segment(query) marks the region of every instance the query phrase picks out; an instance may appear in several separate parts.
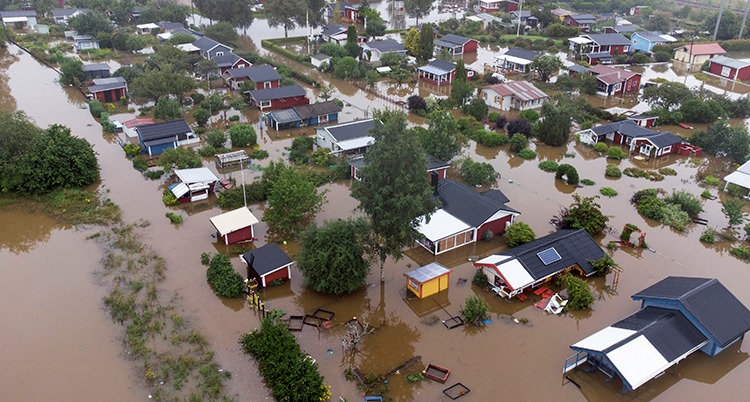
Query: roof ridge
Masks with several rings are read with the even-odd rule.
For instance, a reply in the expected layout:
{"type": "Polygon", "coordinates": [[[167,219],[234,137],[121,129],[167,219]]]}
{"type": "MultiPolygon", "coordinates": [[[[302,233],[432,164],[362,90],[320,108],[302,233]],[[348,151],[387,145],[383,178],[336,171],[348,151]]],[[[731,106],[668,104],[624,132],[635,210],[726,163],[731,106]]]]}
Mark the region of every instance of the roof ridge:
{"type": "Polygon", "coordinates": [[[675,300],[677,300],[681,302],[688,297],[696,294],[704,290],[705,287],[719,281],[715,278],[710,278],[710,279],[706,281],[687,292],[682,295],[675,300]]]}
{"type": "Polygon", "coordinates": [[[536,241],[543,240],[540,245],[534,248],[531,248],[515,255],[517,257],[521,255],[525,255],[533,252],[533,251],[546,246],[552,243],[568,237],[578,233],[583,229],[562,229],[555,232],[549,234],[537,239],[531,241],[536,241]],[[571,232],[560,235],[551,239],[546,239],[555,234],[560,233],[566,230],[571,230],[571,232]]]}

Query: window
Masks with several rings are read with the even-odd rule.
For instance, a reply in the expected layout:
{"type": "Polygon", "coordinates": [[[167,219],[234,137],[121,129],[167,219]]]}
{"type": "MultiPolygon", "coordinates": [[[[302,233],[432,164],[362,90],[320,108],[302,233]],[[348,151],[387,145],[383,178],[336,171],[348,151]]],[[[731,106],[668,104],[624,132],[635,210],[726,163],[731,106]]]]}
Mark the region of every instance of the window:
{"type": "Polygon", "coordinates": [[[271,88],[271,84],[272,85],[270,81],[265,81],[264,84],[264,88],[271,88]]]}
{"type": "Polygon", "coordinates": [[[727,77],[729,76],[731,69],[728,67],[722,67],[721,75],[727,77]]]}
{"type": "Polygon", "coordinates": [[[218,52],[217,51],[216,56],[223,56],[224,54],[224,52],[218,52]]]}
{"type": "Polygon", "coordinates": [[[271,105],[271,100],[263,100],[265,101],[260,101],[259,104],[260,108],[264,108],[272,106],[271,105]]]}
{"type": "Polygon", "coordinates": [[[614,91],[619,91],[621,89],[622,85],[621,83],[618,83],[613,86],[614,91]]]}
{"type": "Polygon", "coordinates": [[[319,116],[319,123],[323,123],[328,122],[329,118],[329,116],[327,115],[321,115],[323,116],[319,116]]]}

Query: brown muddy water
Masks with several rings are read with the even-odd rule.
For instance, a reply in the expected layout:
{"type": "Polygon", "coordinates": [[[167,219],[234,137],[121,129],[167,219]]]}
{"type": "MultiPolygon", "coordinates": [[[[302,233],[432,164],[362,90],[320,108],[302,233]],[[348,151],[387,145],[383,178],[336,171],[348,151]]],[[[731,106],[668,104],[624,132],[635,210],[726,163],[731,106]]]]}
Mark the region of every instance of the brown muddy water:
{"type": "MultiPolygon", "coordinates": [[[[614,180],[603,177],[607,160],[574,142],[565,147],[532,146],[539,154],[537,160],[523,160],[503,147],[490,149],[472,144],[465,153],[493,165],[503,176],[497,185],[511,200],[509,205],[522,212],[520,218],[541,235],[554,231],[548,219],[572,199],[570,194],[595,195],[603,185],[617,189],[619,196],[599,199],[615,230],[630,222],[646,230],[648,243],[655,251],[618,250],[611,255],[624,269],[616,285],[612,276],[590,280],[598,299],[590,310],[548,317],[532,306],[535,300],[506,302],[469,284],[475,270],[467,260],[468,255],[485,256],[506,249],[502,238],[463,247],[435,258],[419,247],[407,251],[405,260],[386,262],[386,281],[381,285],[375,265],[365,288],[341,297],[324,296],[302,286],[300,273],[294,269],[291,281],[262,291],[268,307],[302,315],[321,307],[335,313],[333,329],[320,331],[308,326],[296,334],[304,350],[316,359],[335,399],[362,400],[354,384],[343,377],[345,368],[359,368],[363,373],[389,371],[417,354],[422,362],[390,378],[388,396],[397,401],[432,401],[448,399],[440,391],[459,381],[471,389],[464,401],[525,400],[736,400],[749,391],[748,343],[739,344],[712,359],[697,353],[633,393],[621,395],[622,383],[616,379],[606,383],[603,375],[574,374],[582,389],[563,381],[561,371],[572,344],[637,310],[639,305],[628,297],[668,275],[717,277],[746,304],[750,306],[748,265],[729,255],[727,243],[707,246],[697,240],[705,227],[692,224],[682,233],[640,217],[628,201],[633,192],[646,187],[685,188],[696,194],[703,190],[694,178],[699,169],[721,174],[728,162],[706,157],[701,168],[688,167],[678,155],[636,164],[642,168],[670,166],[679,172],[658,183],[626,177],[614,180]],[[404,273],[434,260],[452,269],[450,289],[422,301],[406,296],[404,273]],[[493,322],[482,328],[464,326],[449,331],[442,324],[428,325],[425,319],[435,315],[440,321],[457,314],[465,298],[476,293],[490,304],[493,322]],[[537,162],[548,159],[573,164],[583,178],[593,179],[597,185],[575,189],[537,168],[537,162]],[[379,328],[352,353],[342,353],[343,324],[354,316],[379,328]],[[413,374],[431,362],[452,370],[446,385],[427,380],[409,384],[401,374],[413,374]],[[529,318],[529,325],[514,324],[500,315],[529,318]],[[469,280],[460,286],[458,278],[469,280]]],[[[106,290],[95,284],[93,273],[102,255],[98,247],[84,239],[88,229],[59,228],[54,221],[18,206],[0,209],[0,217],[6,228],[0,235],[0,270],[2,289],[0,346],[3,350],[2,372],[3,399],[17,401],[62,400],[147,400],[147,395],[117,339],[122,328],[111,323],[100,301],[106,290]]],[[[176,227],[165,218],[160,194],[166,180],[145,180],[132,167],[111,135],[104,134],[86,109],[81,109],[82,94],[55,83],[56,74],[13,47],[0,51],[0,108],[25,110],[41,127],[60,122],[91,142],[100,156],[102,188],[121,207],[126,223],[142,219],[152,222],[143,232],[144,239],[168,264],[165,292],[179,292],[183,314],[192,318],[211,343],[219,363],[234,374],[227,387],[238,401],[271,400],[252,360],[241,353],[237,341],[239,335],[258,327],[259,317],[240,300],[226,300],[213,295],[199,261],[200,252],[228,252],[232,249],[217,243],[208,219],[221,212],[213,199],[170,209],[187,217],[184,224],[176,227]]],[[[328,203],[315,221],[355,216],[357,203],[349,195],[349,182],[326,184],[328,203]]],[[[346,122],[382,105],[346,83],[335,82],[340,96],[353,105],[340,119],[346,122]]],[[[275,158],[283,155],[292,138],[287,132],[263,131],[259,142],[275,158]]],[[[718,201],[705,201],[703,217],[714,227],[727,226],[718,201]]],[[[270,241],[264,223],[259,223],[257,248],[270,241]]],[[[264,205],[253,205],[252,209],[260,218],[264,205]]],[[[281,245],[289,253],[296,252],[296,244],[281,245]]],[[[614,237],[607,235],[596,239],[603,245],[614,237]]],[[[247,181],[260,173],[245,170],[247,181]]],[[[235,254],[235,269],[245,274],[235,254]]],[[[619,162],[621,168],[635,165],[628,160],[619,162]]],[[[211,160],[205,164],[216,171],[211,160]]]]}

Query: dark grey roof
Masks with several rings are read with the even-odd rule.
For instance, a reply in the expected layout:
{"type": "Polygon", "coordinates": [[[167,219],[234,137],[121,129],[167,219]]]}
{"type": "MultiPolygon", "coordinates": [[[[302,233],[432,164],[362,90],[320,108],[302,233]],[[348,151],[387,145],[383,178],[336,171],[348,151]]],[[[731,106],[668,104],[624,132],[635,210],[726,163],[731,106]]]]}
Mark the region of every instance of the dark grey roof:
{"type": "Polygon", "coordinates": [[[369,135],[369,130],[374,127],[374,119],[366,119],[324,127],[325,130],[329,132],[336,142],[344,141],[352,139],[365,137],[369,135]]]}
{"type": "Polygon", "coordinates": [[[322,61],[324,60],[328,60],[332,58],[332,56],[322,53],[317,53],[319,54],[312,55],[311,58],[322,61]]]}
{"type": "Polygon", "coordinates": [[[88,90],[92,92],[98,92],[115,89],[124,88],[128,85],[125,79],[121,77],[109,77],[107,78],[102,78],[93,80],[94,85],[88,86],[88,90]]]}
{"type": "Polygon", "coordinates": [[[248,78],[256,83],[270,81],[281,80],[282,78],[272,66],[268,65],[261,65],[259,66],[246,67],[235,69],[231,69],[226,72],[234,78],[248,78]]]}
{"type": "Polygon", "coordinates": [[[596,260],[606,255],[602,249],[590,235],[583,229],[563,229],[511,249],[499,254],[515,257],[535,280],[543,278],[577,264],[588,275],[594,274],[595,270],[587,260],[596,260]],[[537,254],[537,253],[554,247],[562,259],[545,265],[537,254]]]}
{"type": "Polygon", "coordinates": [[[85,12],[89,11],[85,8],[80,9],[78,8],[71,8],[67,9],[56,9],[50,10],[50,15],[53,17],[67,17],[71,16],[77,12],[87,13],[85,12]]]}
{"type": "Polygon", "coordinates": [[[614,59],[612,55],[610,53],[606,52],[594,52],[590,53],[585,53],[586,56],[592,59],[607,60],[612,60],[614,59]]]}
{"type": "Polygon", "coordinates": [[[652,136],[648,137],[648,139],[652,144],[658,148],[662,148],[682,142],[682,140],[670,132],[657,132],[657,134],[652,136]]]}
{"type": "Polygon", "coordinates": [[[607,353],[628,342],[642,335],[647,339],[668,362],[674,361],[707,340],[706,336],[702,334],[698,328],[679,310],[668,309],[649,306],[611,326],[613,327],[638,331],[624,340],[609,347],[603,352],[607,353]]]}
{"type": "Polygon", "coordinates": [[[575,65],[567,66],[568,70],[580,73],[589,73],[589,72],[588,68],[585,67],[577,64],[573,64],[575,65]]]}
{"type": "Polygon", "coordinates": [[[532,61],[537,57],[541,56],[543,54],[540,52],[536,52],[534,51],[517,48],[514,47],[507,51],[504,55],[508,56],[512,56],[532,61]]]}
{"type": "Polygon", "coordinates": [[[442,60],[436,59],[429,62],[428,65],[436,68],[443,71],[448,72],[455,70],[456,66],[456,64],[442,60]]]}
{"type": "Polygon", "coordinates": [[[258,275],[263,276],[275,270],[290,264],[293,262],[276,243],[270,243],[257,249],[247,252],[242,256],[245,261],[258,275]]]}
{"type": "Polygon", "coordinates": [[[472,40],[472,39],[465,37],[452,34],[448,34],[439,39],[441,40],[440,41],[446,42],[454,44],[454,46],[459,45],[464,45],[470,41],[472,40]]]}
{"type": "Polygon", "coordinates": [[[589,14],[578,14],[574,15],[569,16],[575,21],[580,24],[588,24],[588,23],[592,24],[596,22],[596,18],[593,15],[589,14]]]}
{"type": "Polygon", "coordinates": [[[481,193],[483,196],[489,197],[503,204],[504,204],[510,201],[508,197],[503,193],[499,190],[495,189],[491,189],[485,191],[481,193]]]}
{"type": "Polygon", "coordinates": [[[36,11],[32,10],[22,10],[18,11],[0,11],[0,16],[4,18],[21,17],[37,17],[36,11]]]}
{"type": "Polygon", "coordinates": [[[510,14],[515,15],[513,16],[518,17],[520,12],[520,14],[521,18],[527,18],[531,17],[531,12],[530,10],[516,11],[518,10],[514,11],[511,11],[510,14]]]}
{"type": "Polygon", "coordinates": [[[609,27],[615,30],[616,32],[621,33],[631,33],[641,28],[637,25],[619,25],[621,26],[609,27]]]}
{"type": "Polygon", "coordinates": [[[589,38],[596,43],[601,46],[624,45],[632,45],[631,41],[620,33],[609,33],[605,34],[591,34],[583,35],[589,38]]]}
{"type": "Polygon", "coordinates": [[[274,111],[270,113],[271,117],[276,121],[281,124],[286,123],[296,122],[301,120],[301,118],[294,108],[289,108],[291,109],[286,109],[282,110],[274,111]]]}
{"type": "Polygon", "coordinates": [[[151,141],[171,137],[177,135],[193,132],[185,119],[179,119],[160,123],[141,125],[137,126],[136,129],[141,139],[145,141],[151,141]]]}
{"type": "Polygon", "coordinates": [[[172,135],[170,136],[153,140],[144,140],[143,142],[146,147],[150,147],[169,143],[174,143],[176,140],[176,135],[172,135]]]}
{"type": "Polygon", "coordinates": [[[160,28],[166,31],[168,31],[180,28],[184,29],[185,27],[183,23],[179,22],[164,21],[160,21],[156,23],[160,28]]]}
{"type": "Polygon", "coordinates": [[[657,132],[637,125],[633,120],[624,120],[617,122],[611,123],[604,125],[591,128],[598,135],[603,135],[617,131],[618,132],[623,135],[631,137],[649,137],[657,134],[657,132]]]}
{"type": "Polygon", "coordinates": [[[376,49],[382,53],[388,52],[392,52],[405,51],[405,47],[394,39],[386,39],[384,40],[376,41],[364,42],[360,45],[366,46],[373,49],[376,49]]]}
{"type": "Polygon", "coordinates": [[[257,101],[273,100],[306,95],[306,92],[302,86],[298,85],[293,85],[291,86],[262,89],[248,92],[250,96],[257,101]]]}
{"type": "Polygon", "coordinates": [[[109,65],[106,63],[98,63],[94,64],[84,64],[82,68],[82,71],[86,72],[91,71],[96,71],[105,70],[109,71],[111,69],[109,65]]]}
{"type": "Polygon", "coordinates": [[[649,31],[647,32],[636,32],[632,35],[636,35],[641,38],[649,42],[662,42],[666,44],[667,40],[661,36],[664,35],[661,31],[649,31]]]}
{"type": "Polygon", "coordinates": [[[465,184],[448,179],[443,179],[438,182],[437,198],[441,203],[440,208],[469,225],[475,227],[479,227],[500,210],[518,214],[518,211],[511,208],[498,201],[498,195],[494,192],[486,196],[465,184]]]}
{"type": "MultiPolygon", "coordinates": [[[[423,156],[426,164],[427,171],[429,171],[437,169],[450,167],[450,163],[445,162],[429,154],[425,153],[423,156]]],[[[358,169],[360,169],[366,164],[364,158],[357,158],[349,161],[350,165],[358,169]]],[[[508,202],[507,198],[505,202],[508,202]]]]}
{"type": "Polygon", "coordinates": [[[294,108],[298,114],[301,119],[306,119],[319,116],[328,115],[340,112],[341,109],[336,102],[332,101],[326,101],[326,102],[297,106],[294,108]]]}
{"type": "Polygon", "coordinates": [[[211,59],[216,62],[218,67],[229,67],[233,66],[236,62],[240,60],[244,60],[239,56],[233,53],[228,53],[221,56],[216,56],[211,59]]]}
{"type": "Polygon", "coordinates": [[[325,36],[327,36],[334,35],[343,31],[347,31],[347,28],[341,25],[333,24],[331,24],[324,27],[323,28],[321,34],[325,36]]]}
{"type": "Polygon", "coordinates": [[[750,311],[725,287],[716,279],[681,277],[674,277],[670,276],[631,297],[635,300],[641,300],[647,298],[674,300],[679,302],[718,342],[723,348],[750,330],[750,311]]]}
{"type": "Polygon", "coordinates": [[[197,47],[203,51],[208,51],[212,49],[217,46],[222,46],[230,50],[232,49],[216,41],[207,37],[202,37],[194,42],[193,41],[193,45],[197,47]]]}

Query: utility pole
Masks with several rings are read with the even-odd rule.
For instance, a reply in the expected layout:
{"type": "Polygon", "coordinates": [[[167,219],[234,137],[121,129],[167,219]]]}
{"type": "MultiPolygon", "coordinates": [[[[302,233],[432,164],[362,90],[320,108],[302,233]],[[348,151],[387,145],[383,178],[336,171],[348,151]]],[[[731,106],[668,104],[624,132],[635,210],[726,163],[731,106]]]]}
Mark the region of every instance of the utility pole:
{"type": "Polygon", "coordinates": [[[523,9],[523,0],[521,0],[520,5],[518,12],[519,13],[518,18],[517,37],[520,35],[521,17],[521,16],[523,9]]]}
{"type": "Polygon", "coordinates": [[[738,39],[742,39],[743,32],[745,27],[746,19],[747,21],[748,11],[750,11],[750,1],[747,1],[746,9],[745,12],[740,30],[738,39]]]}
{"type": "Polygon", "coordinates": [[[717,36],[718,29],[719,27],[723,12],[726,2],[726,0],[722,0],[721,8],[720,9],[715,27],[714,33],[713,36],[713,40],[716,40],[717,36]]]}

